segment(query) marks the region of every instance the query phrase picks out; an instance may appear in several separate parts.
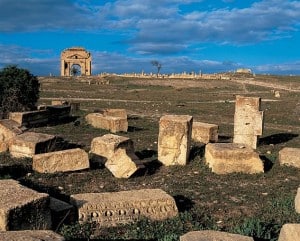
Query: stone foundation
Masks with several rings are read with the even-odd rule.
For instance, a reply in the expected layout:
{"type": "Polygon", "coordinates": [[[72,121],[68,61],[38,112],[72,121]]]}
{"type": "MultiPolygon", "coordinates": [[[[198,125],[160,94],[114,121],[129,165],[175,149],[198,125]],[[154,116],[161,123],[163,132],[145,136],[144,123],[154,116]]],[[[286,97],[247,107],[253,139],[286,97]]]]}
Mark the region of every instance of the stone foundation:
{"type": "Polygon", "coordinates": [[[33,170],[42,173],[46,173],[65,172],[83,170],[89,168],[89,161],[88,154],[83,150],[79,148],[75,148],[77,149],[72,149],[60,151],[51,152],[47,153],[33,155],[33,170]]]}
{"type": "Polygon", "coordinates": [[[254,241],[254,239],[252,237],[244,236],[238,234],[234,234],[225,232],[209,230],[205,230],[201,231],[192,231],[180,236],[180,241],[254,241]]]}
{"type": "Polygon", "coordinates": [[[161,118],[159,124],[158,149],[158,160],[167,166],[174,165],[186,165],[189,157],[191,140],[192,130],[193,117],[186,115],[167,115],[162,117],[161,118]]]}
{"type": "Polygon", "coordinates": [[[280,232],[278,241],[293,241],[300,240],[300,224],[284,224],[281,229],[280,232]]]}
{"type": "Polygon", "coordinates": [[[3,241],[65,241],[64,237],[50,230],[25,230],[21,231],[8,231],[0,232],[0,240],[3,241]]]}
{"type": "Polygon", "coordinates": [[[33,190],[28,188],[21,185],[16,181],[11,179],[4,180],[0,180],[0,224],[0,231],[16,230],[37,229],[51,229],[51,216],[49,206],[49,198],[48,194],[43,193],[39,193],[33,190]]]}
{"type": "Polygon", "coordinates": [[[298,168],[300,168],[300,148],[292,148],[286,147],[279,151],[279,161],[280,165],[284,165],[291,166],[298,168]]]}
{"type": "Polygon", "coordinates": [[[107,193],[88,193],[71,195],[70,202],[78,208],[79,222],[83,222],[90,221],[95,222],[103,226],[114,226],[118,224],[123,224],[138,220],[143,217],[153,220],[163,220],[169,218],[175,217],[178,213],[175,201],[170,195],[160,189],[144,189],[140,190],[136,190],[107,193]]]}
{"type": "Polygon", "coordinates": [[[198,142],[204,143],[206,144],[212,142],[217,142],[218,140],[218,129],[219,129],[218,125],[206,123],[198,122],[193,122],[192,131],[192,140],[198,142]]]}
{"type": "Polygon", "coordinates": [[[234,172],[246,173],[251,174],[264,172],[264,166],[262,161],[259,157],[259,154],[255,152],[252,148],[246,147],[242,144],[228,143],[218,143],[212,144],[210,143],[206,145],[205,152],[205,159],[207,163],[214,173],[219,174],[236,173],[234,172]]]}

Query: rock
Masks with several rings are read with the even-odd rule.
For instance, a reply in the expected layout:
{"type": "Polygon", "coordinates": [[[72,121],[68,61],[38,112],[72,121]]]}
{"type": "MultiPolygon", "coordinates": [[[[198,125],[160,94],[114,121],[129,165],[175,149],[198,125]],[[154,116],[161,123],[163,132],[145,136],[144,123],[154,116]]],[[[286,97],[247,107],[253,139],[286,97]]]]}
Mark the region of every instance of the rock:
{"type": "Polygon", "coordinates": [[[279,151],[279,161],[280,165],[284,165],[291,166],[298,168],[300,168],[300,148],[292,148],[286,147],[279,151]]]}
{"type": "Polygon", "coordinates": [[[295,199],[295,206],[296,212],[300,214],[300,186],[297,190],[297,193],[295,199]]]}
{"type": "Polygon", "coordinates": [[[218,140],[218,125],[200,122],[193,122],[192,129],[192,139],[197,142],[201,142],[206,144],[210,142],[217,142],[218,140]]]}
{"type": "Polygon", "coordinates": [[[300,224],[284,224],[281,229],[280,232],[278,241],[293,241],[300,240],[300,224]]]}

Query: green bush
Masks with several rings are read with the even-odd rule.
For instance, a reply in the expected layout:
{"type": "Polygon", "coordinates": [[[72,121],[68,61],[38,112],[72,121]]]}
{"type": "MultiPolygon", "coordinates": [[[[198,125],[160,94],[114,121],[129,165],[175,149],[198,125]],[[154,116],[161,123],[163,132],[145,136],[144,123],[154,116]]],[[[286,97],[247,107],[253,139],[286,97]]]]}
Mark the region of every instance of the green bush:
{"type": "Polygon", "coordinates": [[[31,74],[28,70],[19,68],[16,66],[7,66],[0,71],[0,115],[2,118],[6,118],[9,112],[30,110],[34,109],[37,101],[39,97],[39,83],[37,77],[31,74]]]}

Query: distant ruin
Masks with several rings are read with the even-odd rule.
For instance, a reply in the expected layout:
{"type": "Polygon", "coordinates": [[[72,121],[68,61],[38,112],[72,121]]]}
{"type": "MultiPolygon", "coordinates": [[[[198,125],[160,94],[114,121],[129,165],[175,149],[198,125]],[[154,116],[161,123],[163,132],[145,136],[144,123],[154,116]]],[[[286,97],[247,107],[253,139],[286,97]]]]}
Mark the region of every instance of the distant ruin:
{"type": "Polygon", "coordinates": [[[78,47],[73,47],[71,48],[65,49],[61,54],[61,76],[73,76],[72,72],[73,68],[80,67],[80,71],[79,75],[86,76],[90,76],[91,74],[91,53],[86,51],[84,48],[78,47]]]}

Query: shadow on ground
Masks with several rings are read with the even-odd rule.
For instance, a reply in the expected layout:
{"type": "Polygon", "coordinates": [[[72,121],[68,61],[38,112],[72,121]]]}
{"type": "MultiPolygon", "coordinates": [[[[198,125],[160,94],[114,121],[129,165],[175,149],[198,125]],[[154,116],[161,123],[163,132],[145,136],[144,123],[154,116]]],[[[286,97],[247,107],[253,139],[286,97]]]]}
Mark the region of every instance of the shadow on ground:
{"type": "Polygon", "coordinates": [[[263,145],[278,144],[287,142],[299,136],[298,134],[288,133],[278,133],[276,134],[275,134],[261,138],[259,140],[259,145],[263,145]]]}

